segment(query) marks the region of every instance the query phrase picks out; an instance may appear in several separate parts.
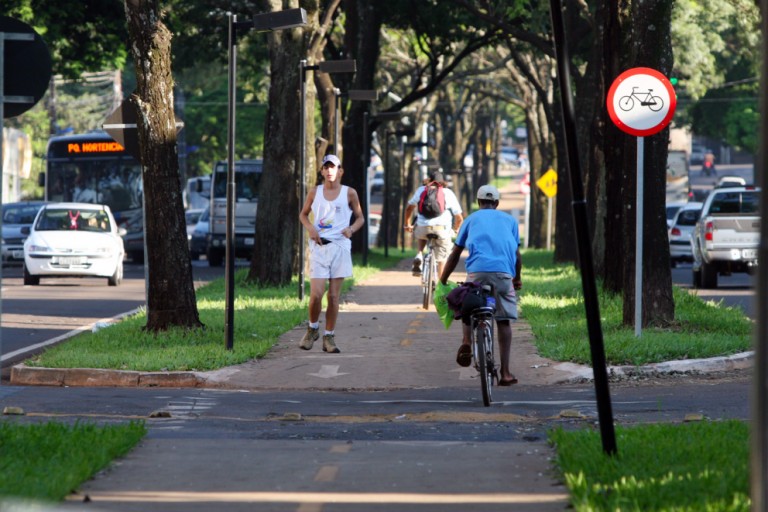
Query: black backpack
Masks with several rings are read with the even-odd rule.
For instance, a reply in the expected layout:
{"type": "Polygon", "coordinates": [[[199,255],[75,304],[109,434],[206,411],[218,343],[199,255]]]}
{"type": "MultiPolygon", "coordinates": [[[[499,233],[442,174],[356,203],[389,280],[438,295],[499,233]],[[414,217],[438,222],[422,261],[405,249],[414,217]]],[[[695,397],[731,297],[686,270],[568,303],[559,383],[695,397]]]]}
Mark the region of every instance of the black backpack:
{"type": "Polygon", "coordinates": [[[445,210],[445,197],[443,187],[439,182],[432,182],[426,185],[420,197],[418,205],[418,212],[423,216],[428,219],[440,216],[445,210]]]}

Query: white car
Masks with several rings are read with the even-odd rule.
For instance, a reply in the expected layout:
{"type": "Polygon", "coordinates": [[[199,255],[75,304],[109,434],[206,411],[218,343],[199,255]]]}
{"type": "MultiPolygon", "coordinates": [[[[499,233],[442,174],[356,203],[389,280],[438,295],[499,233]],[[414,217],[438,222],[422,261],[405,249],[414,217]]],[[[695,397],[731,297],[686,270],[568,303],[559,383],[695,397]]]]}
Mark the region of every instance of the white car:
{"type": "Polygon", "coordinates": [[[666,220],[668,229],[672,227],[673,220],[675,215],[682,207],[688,203],[684,201],[671,201],[666,203],[666,220]]]}
{"type": "Polygon", "coordinates": [[[125,252],[121,234],[125,233],[125,229],[119,228],[108,206],[88,203],[53,203],[42,206],[29,230],[29,235],[24,244],[24,285],[38,285],[41,277],[106,277],[110,286],[118,286],[123,279],[123,260],[125,252]]]}
{"type": "Polygon", "coordinates": [[[669,245],[671,266],[675,266],[679,262],[684,261],[693,262],[693,255],[691,237],[702,210],[703,203],[699,202],[689,202],[680,208],[673,218],[671,227],[669,229],[669,245]]]}

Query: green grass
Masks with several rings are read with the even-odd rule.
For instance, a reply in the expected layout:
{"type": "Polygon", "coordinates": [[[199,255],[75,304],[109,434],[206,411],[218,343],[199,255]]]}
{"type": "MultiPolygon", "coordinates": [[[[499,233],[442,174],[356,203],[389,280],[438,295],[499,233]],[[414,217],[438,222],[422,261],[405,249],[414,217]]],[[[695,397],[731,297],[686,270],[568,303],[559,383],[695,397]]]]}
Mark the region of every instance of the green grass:
{"type": "MultiPolygon", "coordinates": [[[[188,330],[180,328],[157,334],[145,332],[146,314],[142,311],[114,325],[96,332],[85,332],[27,361],[26,365],[52,368],[100,368],[145,371],[208,371],[245,362],[265,355],[282,334],[306,320],[309,291],[309,278],[305,283],[305,302],[298,301],[298,279],[294,280],[289,286],[264,288],[245,283],[247,268],[236,272],[233,350],[226,350],[224,340],[225,287],[223,278],[197,289],[198,312],[205,329],[188,330]]],[[[414,250],[403,252],[391,248],[389,258],[384,258],[382,249],[369,252],[368,266],[358,265],[359,257],[355,256],[354,279],[346,279],[343,290],[347,290],[355,283],[366,279],[380,270],[394,265],[404,257],[414,257],[414,250]]]]}
{"type": "Polygon", "coordinates": [[[748,424],[738,421],[646,425],[616,429],[617,456],[606,455],[603,451],[599,432],[591,430],[569,431],[558,429],[550,432],[549,439],[557,448],[557,464],[570,491],[573,508],[577,511],[610,511],[633,512],[665,511],[684,512],[712,512],[749,511],[751,503],[749,496],[749,455],[748,424]]]}
{"type": "MultiPolygon", "coordinates": [[[[639,338],[634,335],[634,325],[628,326],[622,325],[622,297],[599,292],[599,304],[606,359],[609,365],[638,365],[680,359],[706,358],[743,352],[751,349],[752,323],[739,308],[731,308],[710,302],[706,302],[682,289],[674,286],[675,320],[671,326],[663,328],[644,328],[639,338]]],[[[523,255],[523,288],[520,300],[522,317],[531,325],[540,354],[548,359],[591,365],[591,359],[580,273],[571,265],[556,265],[552,263],[552,251],[528,250],[523,255]]]]}
{"type": "Polygon", "coordinates": [[[135,422],[119,425],[97,426],[93,424],[78,423],[72,426],[56,423],[22,425],[3,422],[0,426],[0,496],[56,501],[61,500],[117,457],[124,455],[138,443],[147,432],[143,423],[135,422]]]}

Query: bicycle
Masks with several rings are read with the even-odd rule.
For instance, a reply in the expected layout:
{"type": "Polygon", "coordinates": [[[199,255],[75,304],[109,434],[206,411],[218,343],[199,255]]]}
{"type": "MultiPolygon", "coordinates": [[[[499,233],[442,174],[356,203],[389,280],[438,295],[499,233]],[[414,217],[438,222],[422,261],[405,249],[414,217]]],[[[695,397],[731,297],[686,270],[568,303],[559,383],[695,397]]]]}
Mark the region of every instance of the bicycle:
{"type": "Polygon", "coordinates": [[[476,307],[470,312],[471,339],[472,353],[476,368],[480,375],[483,402],[486,407],[490,406],[492,399],[492,388],[494,379],[498,382],[499,378],[494,355],[494,327],[495,299],[492,292],[492,287],[486,284],[482,286],[482,297],[484,305],[476,307]]]}
{"type": "Polygon", "coordinates": [[[660,111],[664,107],[663,99],[659,96],[653,96],[652,93],[653,89],[648,89],[648,93],[643,97],[641,97],[641,93],[636,93],[637,87],[633,87],[630,94],[622,97],[619,100],[619,107],[624,111],[628,111],[633,109],[635,100],[639,101],[641,106],[647,106],[651,111],[656,112],[660,111]]]}
{"type": "Polygon", "coordinates": [[[431,302],[438,277],[437,274],[437,263],[433,243],[439,236],[433,233],[427,233],[426,253],[423,260],[422,267],[421,279],[423,299],[423,309],[428,310],[431,302]]]}

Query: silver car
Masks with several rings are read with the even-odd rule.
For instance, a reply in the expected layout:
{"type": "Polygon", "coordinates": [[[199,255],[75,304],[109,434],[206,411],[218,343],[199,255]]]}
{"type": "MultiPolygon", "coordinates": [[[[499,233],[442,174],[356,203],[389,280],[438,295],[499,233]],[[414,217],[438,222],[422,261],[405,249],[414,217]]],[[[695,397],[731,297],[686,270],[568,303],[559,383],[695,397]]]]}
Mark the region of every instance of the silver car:
{"type": "Polygon", "coordinates": [[[700,216],[703,204],[700,202],[689,202],[680,208],[673,218],[669,231],[670,262],[673,267],[679,262],[693,262],[693,257],[691,239],[696,223],[700,216]]]}
{"type": "Polygon", "coordinates": [[[32,201],[28,202],[18,202],[2,204],[2,243],[1,247],[3,264],[22,264],[24,260],[23,245],[28,235],[22,232],[23,228],[31,226],[37,213],[45,203],[42,201],[32,201]]]}

